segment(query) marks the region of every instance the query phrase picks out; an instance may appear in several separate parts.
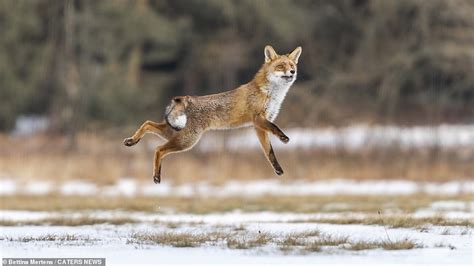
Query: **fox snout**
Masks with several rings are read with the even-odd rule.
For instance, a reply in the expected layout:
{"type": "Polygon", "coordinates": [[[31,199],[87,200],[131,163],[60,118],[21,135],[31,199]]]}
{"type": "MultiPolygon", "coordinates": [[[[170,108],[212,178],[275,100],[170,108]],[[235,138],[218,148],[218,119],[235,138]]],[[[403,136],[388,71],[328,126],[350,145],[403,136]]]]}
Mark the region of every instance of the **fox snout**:
{"type": "Polygon", "coordinates": [[[296,75],[296,71],[294,70],[289,70],[291,71],[286,71],[282,76],[281,74],[281,78],[285,80],[286,82],[290,82],[294,81],[296,75]]]}

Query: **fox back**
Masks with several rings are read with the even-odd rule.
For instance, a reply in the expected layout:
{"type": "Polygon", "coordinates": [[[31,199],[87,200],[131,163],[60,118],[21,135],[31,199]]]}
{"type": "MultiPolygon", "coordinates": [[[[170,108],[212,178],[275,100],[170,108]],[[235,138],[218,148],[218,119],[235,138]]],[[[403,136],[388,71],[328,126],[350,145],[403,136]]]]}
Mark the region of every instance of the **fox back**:
{"type": "Polygon", "coordinates": [[[252,81],[233,90],[221,93],[203,96],[187,96],[175,97],[167,108],[165,116],[167,121],[170,126],[176,129],[180,128],[180,124],[187,123],[184,121],[195,121],[193,125],[203,130],[218,129],[228,129],[246,126],[250,126],[254,117],[258,115],[262,115],[270,121],[274,121],[279,113],[281,106],[286,95],[297,76],[297,67],[298,59],[301,53],[301,47],[296,48],[292,53],[285,55],[277,55],[273,48],[267,46],[264,51],[265,53],[265,62],[257,73],[252,81]]]}
{"type": "Polygon", "coordinates": [[[300,46],[288,55],[278,55],[270,45],[264,48],[265,62],[251,81],[233,90],[205,96],[181,96],[173,98],[170,104],[166,107],[165,116],[165,122],[158,123],[146,120],[133,136],[124,140],[124,145],[132,146],[139,142],[145,133],[154,133],[165,139],[166,143],[156,148],[153,170],[153,179],[155,183],[161,183],[161,160],[169,154],[191,149],[198,141],[205,131],[215,129],[227,129],[246,126],[254,126],[258,138],[266,158],[271,164],[277,175],[283,175],[283,170],[276,158],[270,142],[269,133],[275,135],[284,143],[288,143],[289,139],[278,126],[273,123],[279,112],[283,101],[287,93],[297,76],[297,63],[302,50],[300,46]]]}

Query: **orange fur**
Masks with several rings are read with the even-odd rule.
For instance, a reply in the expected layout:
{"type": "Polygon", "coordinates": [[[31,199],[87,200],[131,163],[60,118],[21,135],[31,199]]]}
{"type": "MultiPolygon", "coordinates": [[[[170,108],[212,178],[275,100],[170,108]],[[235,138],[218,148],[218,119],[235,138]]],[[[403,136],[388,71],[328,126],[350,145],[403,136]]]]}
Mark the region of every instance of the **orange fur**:
{"type": "Polygon", "coordinates": [[[278,55],[270,45],[264,48],[265,59],[264,63],[251,81],[233,90],[205,96],[189,96],[175,97],[167,108],[164,122],[158,123],[147,121],[137,130],[133,136],[124,140],[124,144],[128,146],[136,145],[146,132],[154,133],[169,141],[162,146],[158,147],[155,153],[154,176],[155,183],[159,183],[161,179],[161,161],[166,154],[188,150],[193,147],[205,131],[219,129],[228,129],[246,126],[254,126],[266,157],[278,175],[284,174],[277,161],[267,133],[272,133],[285,143],[290,140],[273,122],[277,115],[288,90],[296,79],[297,65],[301,51],[301,47],[296,48],[292,53],[285,55],[278,55]]]}

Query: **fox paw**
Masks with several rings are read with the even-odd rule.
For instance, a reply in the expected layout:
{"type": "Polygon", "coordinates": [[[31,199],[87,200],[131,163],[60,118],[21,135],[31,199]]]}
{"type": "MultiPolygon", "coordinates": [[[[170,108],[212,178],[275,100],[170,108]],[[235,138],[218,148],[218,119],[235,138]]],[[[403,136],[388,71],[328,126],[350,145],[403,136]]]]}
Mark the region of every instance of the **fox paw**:
{"type": "Polygon", "coordinates": [[[280,167],[276,167],[275,169],[275,173],[279,176],[283,175],[284,172],[282,168],[280,167]]]}
{"type": "Polygon", "coordinates": [[[132,146],[136,144],[141,140],[139,139],[135,141],[133,138],[130,137],[130,138],[123,139],[125,140],[123,142],[125,146],[132,146]]]}
{"type": "Polygon", "coordinates": [[[288,143],[290,139],[285,135],[283,135],[279,137],[282,142],[286,144],[287,143],[288,143]]]}
{"type": "Polygon", "coordinates": [[[159,184],[161,181],[161,176],[159,175],[155,175],[154,177],[153,175],[153,180],[155,184],[159,184]]]}

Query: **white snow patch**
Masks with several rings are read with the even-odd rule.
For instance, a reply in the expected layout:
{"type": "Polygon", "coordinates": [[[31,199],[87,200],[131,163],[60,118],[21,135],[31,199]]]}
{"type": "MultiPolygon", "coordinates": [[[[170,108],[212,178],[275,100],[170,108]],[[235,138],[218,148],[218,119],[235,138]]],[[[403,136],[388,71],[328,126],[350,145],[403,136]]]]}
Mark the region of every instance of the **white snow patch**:
{"type": "MultiPolygon", "coordinates": [[[[474,146],[474,125],[450,125],[406,127],[386,126],[355,125],[342,128],[318,128],[314,129],[304,128],[293,128],[284,130],[291,140],[288,144],[283,144],[278,141],[273,142],[274,148],[287,150],[298,149],[337,149],[358,150],[366,148],[380,148],[398,146],[406,149],[413,148],[425,148],[436,147],[450,149],[456,148],[467,149],[472,149],[474,146]]],[[[249,129],[242,132],[235,133],[231,133],[225,136],[211,132],[204,135],[202,141],[198,143],[197,148],[205,152],[210,152],[223,147],[228,150],[239,151],[253,149],[260,149],[260,145],[253,130],[249,129]],[[224,145],[212,145],[217,142],[220,143],[224,142],[224,145]]]]}
{"type": "Polygon", "coordinates": [[[93,183],[89,182],[74,180],[76,181],[69,181],[63,184],[60,189],[61,194],[66,195],[92,195],[97,193],[98,189],[97,185],[93,183]]]}
{"type": "Polygon", "coordinates": [[[42,195],[58,191],[63,195],[81,195],[126,196],[130,197],[138,195],[166,197],[170,196],[181,197],[203,196],[226,197],[240,196],[251,197],[268,195],[293,196],[329,195],[410,195],[418,193],[425,193],[433,195],[443,195],[474,194],[474,181],[467,180],[463,181],[452,181],[444,183],[407,181],[408,180],[370,180],[360,181],[340,179],[315,181],[301,181],[283,182],[279,180],[230,181],[221,185],[213,185],[206,182],[197,182],[186,184],[174,185],[166,181],[158,185],[150,183],[140,183],[131,178],[122,178],[115,184],[107,186],[99,186],[94,183],[76,180],[68,181],[61,184],[55,184],[50,181],[33,181],[20,186],[14,179],[0,179],[0,195],[25,194],[42,195]],[[20,191],[18,187],[26,187],[20,191]]]}
{"type": "MultiPolygon", "coordinates": [[[[228,227],[217,227],[204,224],[183,225],[174,230],[158,224],[105,225],[69,227],[65,226],[38,226],[0,227],[2,238],[11,238],[32,237],[50,234],[60,235],[71,234],[82,237],[89,236],[93,241],[76,244],[72,241],[34,241],[28,242],[0,240],[3,257],[24,257],[26,250],[29,257],[57,257],[59,253],[63,257],[82,257],[86,254],[92,257],[98,256],[107,258],[107,265],[136,265],[156,263],[163,264],[185,264],[194,265],[198,263],[207,265],[211,264],[222,265],[229,263],[243,265],[281,264],[290,265],[333,265],[337,264],[346,265],[472,265],[472,235],[464,234],[443,235],[444,227],[431,227],[427,232],[409,228],[390,228],[374,225],[342,225],[303,223],[294,224],[249,222],[244,224],[246,237],[253,237],[260,232],[269,233],[278,238],[283,238],[289,234],[313,230],[318,230],[323,234],[335,236],[347,236],[349,241],[388,241],[404,240],[408,238],[423,247],[407,250],[389,251],[380,249],[357,251],[348,251],[336,246],[329,251],[310,253],[294,253],[286,254],[278,250],[277,244],[270,244],[263,247],[246,250],[229,250],[224,243],[216,246],[205,245],[195,248],[175,248],[163,245],[138,245],[126,243],[133,233],[180,232],[205,233],[215,231],[230,232],[228,227]],[[438,247],[439,243],[446,247],[438,247]],[[448,246],[455,247],[451,250],[448,246]]],[[[460,232],[461,228],[449,227],[454,232],[460,232]]],[[[236,221],[226,225],[240,225],[240,221],[236,221]]]]}
{"type": "Polygon", "coordinates": [[[104,187],[103,190],[102,194],[106,196],[117,196],[121,195],[129,197],[136,195],[139,188],[137,183],[136,180],[134,180],[130,178],[125,178],[118,180],[118,181],[115,185],[109,186],[104,187]]]}
{"type": "Polygon", "coordinates": [[[452,200],[448,201],[439,201],[433,202],[430,207],[434,210],[443,211],[449,210],[466,211],[474,212],[474,201],[457,201],[452,200]]]}
{"type": "Polygon", "coordinates": [[[0,195],[12,195],[16,193],[17,191],[17,184],[15,180],[7,178],[3,179],[0,179],[0,195]]]}
{"type": "Polygon", "coordinates": [[[52,192],[53,190],[53,183],[49,181],[32,181],[27,183],[25,188],[23,192],[22,191],[23,194],[36,195],[45,195],[52,192]]]}

